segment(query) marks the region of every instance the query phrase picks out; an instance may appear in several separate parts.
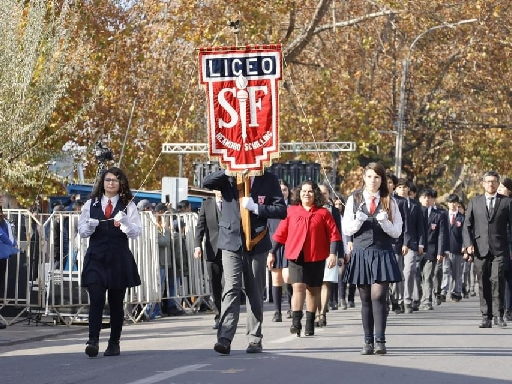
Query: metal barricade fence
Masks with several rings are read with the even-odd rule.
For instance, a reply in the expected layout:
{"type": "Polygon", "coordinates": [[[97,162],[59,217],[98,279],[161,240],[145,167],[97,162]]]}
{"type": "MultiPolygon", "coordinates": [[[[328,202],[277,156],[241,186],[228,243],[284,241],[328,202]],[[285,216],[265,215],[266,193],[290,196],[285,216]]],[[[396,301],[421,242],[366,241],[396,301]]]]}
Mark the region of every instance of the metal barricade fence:
{"type": "MultiPolygon", "coordinates": [[[[14,234],[22,251],[6,261],[7,266],[3,283],[0,275],[0,310],[5,307],[15,307],[21,310],[10,323],[13,323],[26,312],[34,312],[54,317],[54,321],[58,320],[70,324],[78,319],[85,321],[88,313],[88,294],[81,284],[82,261],[87,249],[88,239],[81,239],[77,233],[79,213],[63,211],[47,215],[32,214],[29,210],[4,210],[5,219],[12,221],[15,228],[14,234]]],[[[141,212],[142,232],[138,239],[129,239],[129,246],[137,263],[142,284],[127,291],[125,301],[128,317],[135,322],[142,319],[147,308],[159,303],[164,299],[172,299],[180,306],[188,307],[192,311],[196,311],[205,300],[210,294],[210,285],[207,279],[205,260],[198,261],[193,258],[195,228],[197,221],[197,213],[166,214],[164,218],[159,218],[151,212],[141,212]],[[171,253],[170,259],[166,258],[164,264],[160,265],[158,240],[161,229],[157,222],[165,219],[171,229],[171,245],[167,251],[171,253]],[[161,270],[164,270],[165,279],[161,279],[161,270]],[[176,290],[170,289],[170,281],[176,290]]]]}

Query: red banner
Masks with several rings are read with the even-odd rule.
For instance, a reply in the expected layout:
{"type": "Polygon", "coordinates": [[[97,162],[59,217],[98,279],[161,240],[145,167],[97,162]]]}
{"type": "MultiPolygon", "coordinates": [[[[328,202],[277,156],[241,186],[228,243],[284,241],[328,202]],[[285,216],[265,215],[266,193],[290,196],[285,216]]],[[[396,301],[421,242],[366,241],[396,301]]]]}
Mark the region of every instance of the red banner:
{"type": "Polygon", "coordinates": [[[282,76],[282,57],[280,44],[257,47],[247,47],[243,49],[231,48],[202,48],[199,53],[200,81],[206,88],[208,117],[208,139],[210,159],[218,159],[223,167],[234,173],[240,173],[248,169],[250,175],[260,175],[265,167],[271,164],[272,159],[279,157],[278,100],[278,81],[282,76]]]}

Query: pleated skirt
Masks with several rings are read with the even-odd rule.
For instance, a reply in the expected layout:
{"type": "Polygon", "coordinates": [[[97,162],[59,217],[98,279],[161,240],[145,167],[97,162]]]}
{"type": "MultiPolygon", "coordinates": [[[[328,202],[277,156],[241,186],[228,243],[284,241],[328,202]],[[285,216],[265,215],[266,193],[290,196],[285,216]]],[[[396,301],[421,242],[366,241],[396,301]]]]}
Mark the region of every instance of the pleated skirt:
{"type": "Polygon", "coordinates": [[[360,249],[362,248],[354,248],[351,254],[350,261],[344,272],[343,281],[350,284],[368,285],[369,284],[387,282],[398,282],[403,280],[393,249],[386,250],[374,248],[360,249]]]}

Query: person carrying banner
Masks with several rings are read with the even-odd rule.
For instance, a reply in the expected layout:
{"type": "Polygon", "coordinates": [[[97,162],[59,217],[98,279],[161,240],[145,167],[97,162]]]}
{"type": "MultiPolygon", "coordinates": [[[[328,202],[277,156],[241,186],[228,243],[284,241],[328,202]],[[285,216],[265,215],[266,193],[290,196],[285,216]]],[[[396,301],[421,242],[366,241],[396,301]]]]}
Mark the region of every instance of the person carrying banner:
{"type": "Polygon", "coordinates": [[[262,352],[263,295],[265,283],[267,253],[271,247],[271,242],[267,227],[267,218],[285,219],[287,210],[277,177],[266,171],[260,176],[249,177],[239,176],[238,180],[225,170],[220,170],[205,177],[202,184],[205,188],[222,191],[222,207],[219,227],[218,248],[222,250],[222,260],[225,282],[222,296],[221,311],[217,333],[217,341],[213,347],[216,352],[226,355],[230,353],[231,343],[236,332],[240,314],[240,298],[243,278],[247,302],[246,334],[248,341],[247,353],[257,353],[262,352]],[[243,230],[248,228],[241,223],[244,215],[248,215],[250,227],[250,234],[245,235],[243,230]],[[244,197],[246,187],[251,191],[244,197]]]}

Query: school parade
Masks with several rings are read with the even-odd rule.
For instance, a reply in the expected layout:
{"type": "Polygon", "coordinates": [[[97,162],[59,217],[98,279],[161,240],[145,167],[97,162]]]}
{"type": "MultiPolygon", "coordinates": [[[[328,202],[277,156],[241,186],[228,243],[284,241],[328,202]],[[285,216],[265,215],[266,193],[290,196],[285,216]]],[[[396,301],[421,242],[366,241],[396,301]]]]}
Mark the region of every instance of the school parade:
{"type": "Polygon", "coordinates": [[[502,2],[393,1],[337,0],[275,1],[262,5],[212,1],[64,0],[0,0],[1,49],[0,58],[0,321],[0,383],[235,383],[294,382],[508,384],[512,377],[512,173],[508,130],[512,112],[510,19],[502,2]]]}

